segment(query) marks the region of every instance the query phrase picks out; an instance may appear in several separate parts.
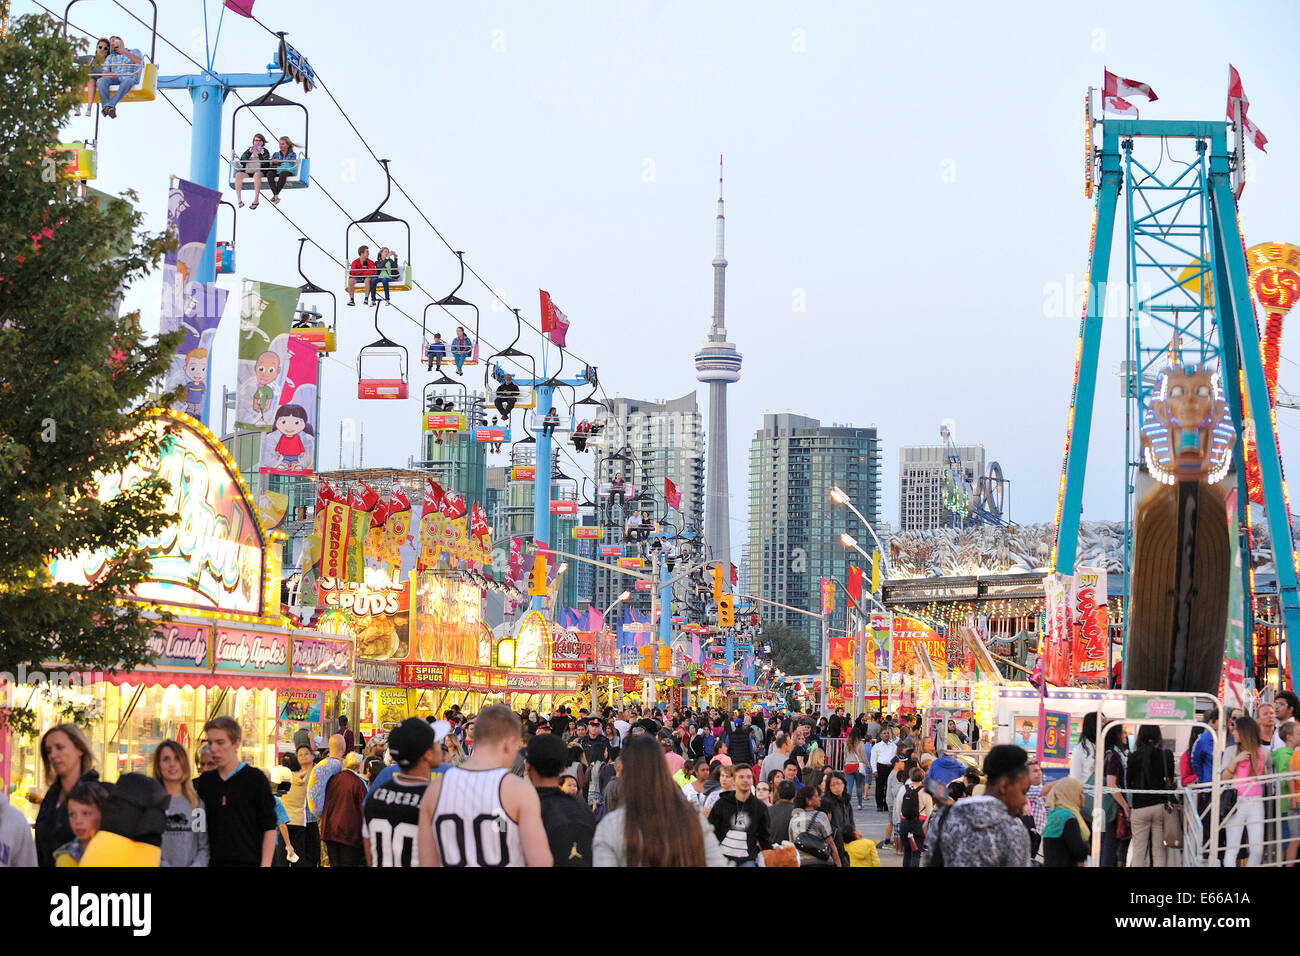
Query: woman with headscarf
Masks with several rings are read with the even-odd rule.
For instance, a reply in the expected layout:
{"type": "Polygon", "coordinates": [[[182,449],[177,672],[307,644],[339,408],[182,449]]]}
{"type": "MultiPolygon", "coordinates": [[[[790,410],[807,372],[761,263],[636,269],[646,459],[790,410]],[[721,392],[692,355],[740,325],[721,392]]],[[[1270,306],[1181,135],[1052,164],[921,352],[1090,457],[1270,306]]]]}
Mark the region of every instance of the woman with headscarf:
{"type": "Polygon", "coordinates": [[[1067,777],[1056,782],[1045,798],[1049,813],[1042,834],[1042,847],[1044,866],[1053,867],[1083,866],[1089,855],[1090,830],[1082,814],[1084,796],[1082,782],[1072,777],[1067,777]]]}

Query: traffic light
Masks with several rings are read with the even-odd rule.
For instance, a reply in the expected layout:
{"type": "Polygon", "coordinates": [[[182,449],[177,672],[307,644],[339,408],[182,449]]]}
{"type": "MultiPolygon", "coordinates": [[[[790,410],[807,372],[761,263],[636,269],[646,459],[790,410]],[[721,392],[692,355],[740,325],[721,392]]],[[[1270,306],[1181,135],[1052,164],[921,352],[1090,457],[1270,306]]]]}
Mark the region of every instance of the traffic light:
{"type": "Polygon", "coordinates": [[[529,574],[529,596],[539,596],[544,597],[547,593],[547,575],[546,558],[541,555],[536,555],[533,566],[529,574]]]}
{"type": "Polygon", "coordinates": [[[653,670],[652,663],[652,655],[654,651],[654,645],[644,645],[638,648],[638,655],[639,659],[638,664],[640,672],[644,673],[648,673],[653,670]]]}
{"type": "Polygon", "coordinates": [[[671,648],[665,644],[658,644],[658,671],[665,673],[671,670],[671,648]]]}
{"type": "Polygon", "coordinates": [[[723,595],[723,571],[722,562],[714,563],[712,570],[712,596],[715,604],[720,604],[723,595]]]}
{"type": "Polygon", "coordinates": [[[841,668],[837,665],[832,665],[830,669],[830,686],[835,689],[839,689],[842,683],[841,674],[841,668]]]}
{"type": "Polygon", "coordinates": [[[719,627],[727,627],[734,626],[735,621],[734,616],[734,598],[730,595],[723,595],[718,598],[717,604],[718,608],[718,623],[719,627]]]}

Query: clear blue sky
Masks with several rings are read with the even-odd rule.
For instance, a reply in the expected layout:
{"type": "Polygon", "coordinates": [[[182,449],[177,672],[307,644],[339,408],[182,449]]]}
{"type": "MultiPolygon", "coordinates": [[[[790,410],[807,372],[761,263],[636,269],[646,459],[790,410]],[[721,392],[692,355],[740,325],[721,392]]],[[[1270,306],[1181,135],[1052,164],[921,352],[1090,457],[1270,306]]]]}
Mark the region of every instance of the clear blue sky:
{"type": "MultiPolygon", "coordinates": [[[[746,359],[740,382],[730,388],[733,546],[743,543],[748,442],[766,410],[879,427],[885,451],[884,518],[897,522],[897,447],[936,441],[940,421],[951,418],[959,442],[982,442],[1012,480],[1012,516],[1023,523],[1052,519],[1079,318],[1044,316],[1045,287],[1083,279],[1092,202],[1082,197],[1082,96],[1110,69],[1154,85],[1161,97],[1142,117],[1216,119],[1223,115],[1229,61],[1243,73],[1253,117],[1270,138],[1269,155],[1251,152],[1255,175],[1241,206],[1247,242],[1300,240],[1300,206],[1292,178],[1298,148],[1293,46],[1298,24],[1295,4],[961,4],[585,3],[366,4],[258,0],[256,13],[305,52],[363,133],[447,236],[510,302],[536,321],[538,287],[547,288],[570,317],[572,347],[599,367],[608,392],[647,398],[673,398],[696,386],[691,358],[709,323],[717,155],[727,154],[728,329],[746,359]]],[[[127,108],[101,129],[100,187],[137,190],[154,224],[162,220],[168,174],[189,172],[189,127],[160,102],[127,108]]],[[[351,364],[356,347],[374,336],[361,307],[341,312],[341,347],[323,385],[323,465],[336,464],[338,418],[364,422],[367,465],[402,464],[417,451],[417,404],[357,403],[351,364]]],[[[356,217],[373,209],[384,189],[378,168],[322,91],[310,93],[313,174],[356,217]]],[[[1122,355],[1122,323],[1110,321],[1084,516],[1120,518],[1123,408],[1113,365],[1122,355]]],[[[246,277],[295,284],[296,231],[265,203],[239,219],[239,265],[246,277]]],[[[346,220],[317,190],[286,194],[283,209],[341,259],[346,220]]],[[[254,23],[226,16],[217,68],[235,71],[264,69],[274,41],[254,23]]],[[[414,225],[416,277],[441,295],[455,283],[455,257],[419,222],[414,225]]],[[[196,56],[204,41],[201,0],[167,0],[159,31],[196,56]]],[[[74,22],[143,47],[142,31],[109,0],[74,7],[74,22]]],[[[217,387],[233,380],[236,316],[230,308],[217,341],[217,387]]],[[[1284,455],[1294,467],[1300,458],[1300,413],[1281,411],[1284,455]]],[[[484,336],[496,345],[510,340],[507,314],[485,309],[484,336]]],[[[131,302],[157,318],[156,285],[134,291],[131,302]]],[[[179,55],[159,43],[162,73],[190,71],[179,55]]],[[[419,349],[419,329],[385,316],[408,347],[419,349]]],[[[337,284],[336,270],[317,254],[308,274],[337,284]]],[[[1283,362],[1281,386],[1300,392],[1300,367],[1283,362]]],[[[402,302],[417,317],[427,300],[412,292],[402,302]]],[[[1282,354],[1300,356],[1289,331],[1282,354]]],[[[389,209],[416,220],[399,199],[389,209]]],[[[482,288],[466,286],[487,307],[482,288]]]]}

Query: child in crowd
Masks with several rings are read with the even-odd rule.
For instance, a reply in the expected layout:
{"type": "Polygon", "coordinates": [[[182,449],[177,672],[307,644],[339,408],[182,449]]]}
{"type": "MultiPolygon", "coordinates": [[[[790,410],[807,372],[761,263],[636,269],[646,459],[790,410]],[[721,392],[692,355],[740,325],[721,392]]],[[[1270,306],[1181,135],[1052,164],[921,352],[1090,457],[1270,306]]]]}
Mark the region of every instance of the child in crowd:
{"type": "Polygon", "coordinates": [[[99,830],[100,826],[105,795],[105,790],[99,783],[91,781],[81,781],[71,791],[67,799],[69,824],[75,836],[73,840],[54,850],[55,867],[79,867],[86,846],[99,830]]]}
{"type": "Polygon", "coordinates": [[[880,862],[875,842],[862,837],[861,832],[853,826],[846,826],[842,832],[842,837],[849,859],[851,867],[880,867],[880,862]]]}

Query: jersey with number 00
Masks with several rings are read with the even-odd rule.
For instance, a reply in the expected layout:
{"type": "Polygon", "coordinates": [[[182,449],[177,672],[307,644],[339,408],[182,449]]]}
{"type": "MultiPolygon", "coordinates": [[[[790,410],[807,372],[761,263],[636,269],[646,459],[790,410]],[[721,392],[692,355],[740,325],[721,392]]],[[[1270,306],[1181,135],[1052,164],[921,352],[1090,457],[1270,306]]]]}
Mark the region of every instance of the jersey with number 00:
{"type": "Polygon", "coordinates": [[[408,783],[395,776],[371,792],[364,803],[362,836],[370,843],[370,866],[375,867],[419,867],[417,840],[420,802],[429,783],[408,783]]]}
{"type": "Polygon", "coordinates": [[[500,793],[508,769],[469,770],[453,767],[444,773],[434,815],[433,825],[442,867],[501,867],[525,865],[518,823],[509,817],[502,804],[500,793]]]}

